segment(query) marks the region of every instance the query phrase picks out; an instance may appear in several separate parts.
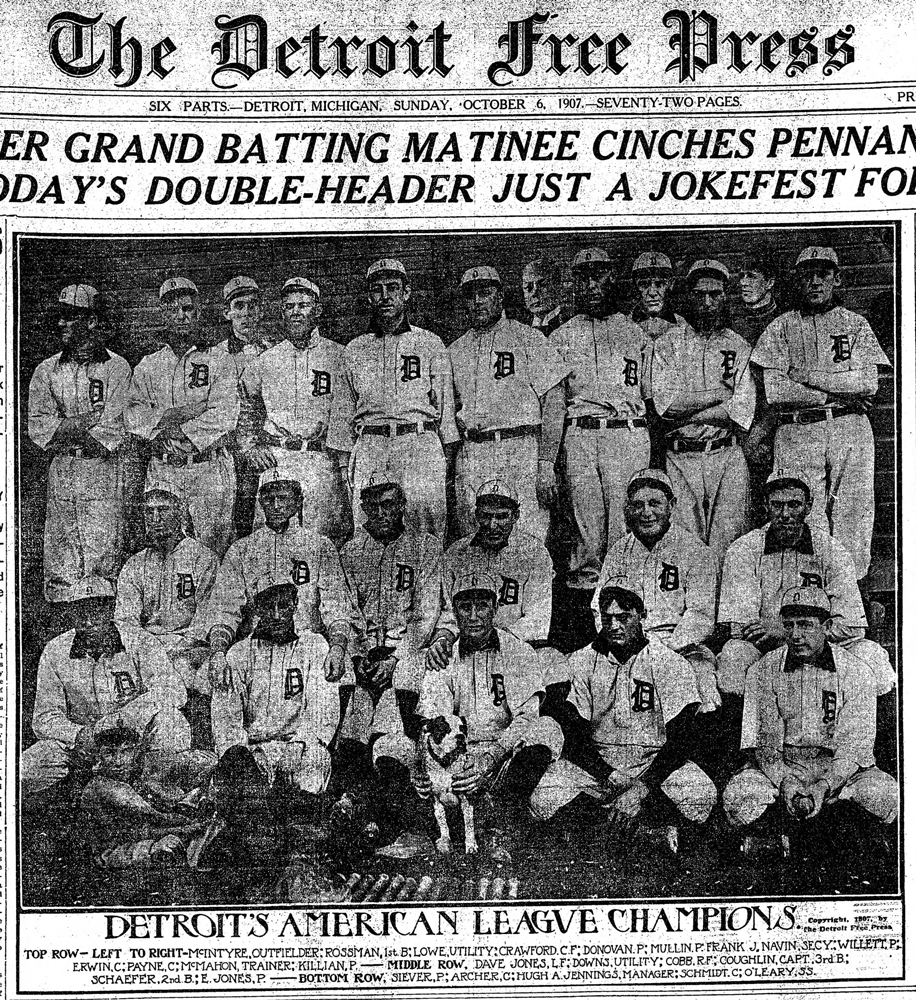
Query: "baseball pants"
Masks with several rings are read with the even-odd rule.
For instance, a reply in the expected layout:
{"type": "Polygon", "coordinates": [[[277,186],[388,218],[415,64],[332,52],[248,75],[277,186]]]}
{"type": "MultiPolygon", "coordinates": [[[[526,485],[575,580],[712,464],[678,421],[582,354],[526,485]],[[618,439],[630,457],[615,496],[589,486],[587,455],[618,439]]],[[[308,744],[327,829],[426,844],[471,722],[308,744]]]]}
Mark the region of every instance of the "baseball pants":
{"type": "Polygon", "coordinates": [[[440,538],[444,535],[446,516],[445,483],[446,465],[441,443],[436,432],[426,431],[391,437],[363,434],[355,444],[350,461],[350,476],[354,527],[362,525],[364,518],[360,504],[360,492],[372,473],[380,468],[385,468],[397,474],[406,498],[405,525],[409,530],[430,532],[440,538]]]}
{"type": "Polygon", "coordinates": [[[150,460],[146,480],[147,488],[151,482],[164,481],[173,485],[179,495],[187,501],[196,539],[209,548],[222,560],[234,534],[233,514],[236,488],[235,462],[232,455],[223,448],[211,460],[183,465],[173,465],[154,455],[150,460]]]}
{"type": "Polygon", "coordinates": [[[574,515],[580,538],[570,557],[569,587],[592,589],[596,586],[604,558],[610,545],[626,532],[624,509],[627,484],[634,473],[648,466],[650,458],[650,436],[647,428],[610,428],[588,429],[570,425],[566,431],[563,449],[565,469],[574,515]]]}
{"type": "Polygon", "coordinates": [[[301,791],[317,795],[325,791],[330,779],[332,764],[330,752],[317,740],[310,740],[297,742],[269,741],[250,745],[249,748],[258,766],[272,786],[276,780],[279,763],[289,753],[298,754],[298,762],[292,774],[295,787],[301,791]]]}
{"type": "MultiPolygon", "coordinates": [[[[59,741],[48,739],[39,741],[22,752],[20,759],[20,779],[23,796],[33,795],[46,790],[62,781],[69,775],[73,760],[73,749],[59,741]]],[[[163,709],[153,717],[148,754],[151,760],[153,772],[165,771],[174,766],[172,757],[190,750],[191,736],[189,724],[183,714],[177,709],[163,709]]]]}
{"type": "Polygon", "coordinates": [[[49,471],[43,554],[45,598],[50,602],[68,602],[90,597],[113,596],[115,581],[122,562],[123,522],[123,486],[120,463],[117,457],[89,458],[60,455],[53,459],[49,471]]]}
{"type": "Polygon", "coordinates": [[[490,441],[472,442],[464,439],[458,453],[456,468],[456,501],[454,537],[463,537],[474,533],[477,528],[475,514],[477,490],[489,480],[500,479],[514,487],[519,501],[519,529],[545,542],[550,518],[549,510],[540,506],[536,493],[538,462],[538,436],[530,433],[519,437],[490,441]]]}
{"type": "Polygon", "coordinates": [[[875,510],[874,485],[874,436],[868,417],[863,414],[851,414],[814,423],[804,424],[786,423],[777,428],[774,446],[774,467],[799,471],[812,490],[812,509],[808,519],[811,525],[827,531],[843,544],[853,558],[858,580],[867,575],[871,557],[871,543],[875,510]]]}
{"type": "MultiPolygon", "coordinates": [[[[326,451],[293,451],[273,446],[270,450],[276,462],[277,469],[300,483],[303,495],[303,523],[335,541],[342,541],[351,534],[347,501],[338,468],[326,451]]],[[[255,530],[265,524],[263,510],[258,503],[254,521],[255,530]]]]}
{"type": "MultiPolygon", "coordinates": [[[[746,826],[758,819],[779,797],[779,788],[759,769],[752,767],[740,771],[731,778],[723,791],[723,807],[728,821],[734,826],[746,826]]],[[[849,801],[858,805],[885,823],[892,823],[898,814],[898,785],[893,777],[874,766],[857,771],[842,787],[837,794],[828,797],[824,803],[826,808],[840,801],[849,801]]],[[[810,762],[799,762],[791,766],[791,770],[803,781],[810,782],[822,776],[829,767],[832,757],[824,757],[810,762]]]]}
{"type": "Polygon", "coordinates": [[[743,451],[737,444],[708,452],[676,452],[670,449],[667,453],[666,469],[674,487],[677,498],[673,516],[676,521],[695,534],[712,549],[720,566],[729,545],[748,530],[749,490],[749,471],[743,451]]]}
{"type": "MultiPolygon", "coordinates": [[[[609,791],[589,773],[564,758],[554,762],[544,775],[532,796],[531,810],[538,819],[549,820],[561,809],[583,793],[597,798],[609,791]]],[[[683,816],[689,821],[700,823],[708,818],[718,799],[718,794],[714,784],[707,774],[693,762],[689,761],[669,775],[661,785],[661,790],[683,816]]],[[[626,790],[626,786],[614,787],[618,794],[626,790]]]]}

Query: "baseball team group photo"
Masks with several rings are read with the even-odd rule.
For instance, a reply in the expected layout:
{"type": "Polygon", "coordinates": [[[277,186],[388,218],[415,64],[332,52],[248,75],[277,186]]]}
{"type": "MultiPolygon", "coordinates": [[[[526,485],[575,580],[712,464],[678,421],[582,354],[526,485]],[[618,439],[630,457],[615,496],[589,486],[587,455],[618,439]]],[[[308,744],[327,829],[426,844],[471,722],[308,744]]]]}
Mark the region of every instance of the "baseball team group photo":
{"type": "Polygon", "coordinates": [[[19,892],[25,907],[562,899],[872,896],[899,892],[900,279],[899,227],[892,223],[809,224],[188,236],[18,235],[15,244],[19,892]]]}

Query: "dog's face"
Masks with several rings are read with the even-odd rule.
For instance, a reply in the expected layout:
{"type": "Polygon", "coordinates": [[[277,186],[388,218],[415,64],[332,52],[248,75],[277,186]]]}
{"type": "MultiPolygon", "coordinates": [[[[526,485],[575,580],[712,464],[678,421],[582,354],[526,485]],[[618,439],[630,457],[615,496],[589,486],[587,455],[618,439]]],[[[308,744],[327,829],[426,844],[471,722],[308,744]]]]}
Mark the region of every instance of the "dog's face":
{"type": "Polygon", "coordinates": [[[453,715],[447,716],[440,715],[433,719],[424,721],[423,729],[425,734],[424,739],[429,755],[442,766],[447,768],[455,760],[467,752],[467,723],[465,718],[453,715]]]}

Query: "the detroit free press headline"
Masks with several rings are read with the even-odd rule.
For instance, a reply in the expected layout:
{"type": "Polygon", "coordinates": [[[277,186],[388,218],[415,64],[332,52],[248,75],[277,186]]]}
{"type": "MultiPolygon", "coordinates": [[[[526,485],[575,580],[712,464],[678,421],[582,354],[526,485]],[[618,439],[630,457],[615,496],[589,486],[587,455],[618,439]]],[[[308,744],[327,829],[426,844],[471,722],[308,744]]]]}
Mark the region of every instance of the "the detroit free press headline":
{"type": "Polygon", "coordinates": [[[910,982],[904,733],[909,707],[903,584],[910,534],[916,97],[906,5],[861,3],[613,7],[599,4],[218,6],[7,3],[8,57],[0,74],[0,205],[6,347],[3,377],[2,647],[4,991],[17,996],[486,995],[493,993],[894,992],[910,982]]]}

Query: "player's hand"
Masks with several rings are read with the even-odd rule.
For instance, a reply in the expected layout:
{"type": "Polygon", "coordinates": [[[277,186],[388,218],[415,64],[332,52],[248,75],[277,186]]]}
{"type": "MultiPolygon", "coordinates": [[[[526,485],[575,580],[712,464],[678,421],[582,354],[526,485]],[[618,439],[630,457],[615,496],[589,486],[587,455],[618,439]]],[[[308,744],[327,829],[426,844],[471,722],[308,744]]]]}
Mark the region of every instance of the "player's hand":
{"type": "Polygon", "coordinates": [[[807,793],[806,787],[800,779],[792,774],[788,774],[782,780],[780,784],[780,796],[787,812],[794,818],[800,818],[797,809],[798,804],[796,801],[797,797],[804,797],[807,793]]]}
{"type": "Polygon", "coordinates": [[[231,667],[229,666],[225,652],[217,649],[212,653],[207,661],[207,672],[210,686],[212,691],[225,693],[233,690],[234,686],[231,667]]]}
{"type": "Polygon", "coordinates": [[[426,800],[432,795],[432,784],[428,774],[425,770],[416,769],[410,771],[410,777],[411,783],[420,798],[426,800]]]}
{"type": "Polygon", "coordinates": [[[171,862],[176,861],[185,851],[185,847],[184,843],[178,835],[171,833],[164,836],[152,844],[150,848],[150,860],[162,862],[162,861],[171,862]]]}
{"type": "Polygon", "coordinates": [[[454,777],[452,783],[452,790],[457,794],[468,796],[474,795],[481,790],[496,767],[497,762],[495,756],[487,751],[468,756],[463,770],[454,777]]]}
{"type": "Polygon", "coordinates": [[[806,787],[805,793],[813,803],[812,807],[807,811],[807,814],[799,817],[805,819],[813,819],[819,814],[830,791],[829,783],[824,779],[819,779],[806,787]]]}
{"type": "Polygon", "coordinates": [[[195,403],[188,403],[170,408],[165,412],[156,426],[161,429],[180,427],[183,424],[202,415],[207,410],[207,403],[205,399],[195,403]]]}
{"type": "Polygon", "coordinates": [[[276,461],[269,447],[265,446],[254,446],[245,453],[246,461],[251,470],[260,474],[268,469],[276,466],[276,461]]]}
{"type": "Polygon", "coordinates": [[[555,469],[553,463],[545,460],[539,460],[536,482],[536,494],[538,502],[542,507],[549,508],[556,504],[558,494],[555,469]]]}
{"type": "Polygon", "coordinates": [[[784,630],[780,622],[774,620],[770,621],[759,621],[748,624],[742,630],[742,638],[758,646],[764,644],[772,642],[778,643],[785,640],[784,630]]]}
{"type": "Polygon", "coordinates": [[[334,683],[340,681],[345,672],[346,666],[346,651],[344,647],[339,644],[335,643],[330,648],[323,665],[325,679],[329,682],[334,683]]]}
{"type": "Polygon", "coordinates": [[[608,819],[612,826],[622,833],[629,832],[635,824],[643,802],[649,793],[648,786],[637,780],[608,805],[608,819]]]}
{"type": "Polygon", "coordinates": [[[95,755],[96,747],[95,736],[92,725],[86,725],[81,728],[76,737],[73,750],[75,755],[85,761],[92,761],[95,755]]]}
{"type": "Polygon", "coordinates": [[[701,671],[697,677],[697,684],[701,700],[698,710],[698,714],[703,714],[715,711],[721,706],[722,700],[712,669],[701,671]]]}
{"type": "Polygon", "coordinates": [[[445,669],[451,660],[455,639],[449,634],[443,634],[436,638],[427,650],[426,661],[427,668],[436,671],[445,669]]]}

